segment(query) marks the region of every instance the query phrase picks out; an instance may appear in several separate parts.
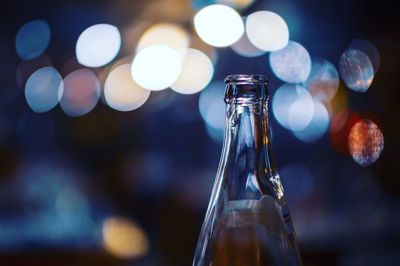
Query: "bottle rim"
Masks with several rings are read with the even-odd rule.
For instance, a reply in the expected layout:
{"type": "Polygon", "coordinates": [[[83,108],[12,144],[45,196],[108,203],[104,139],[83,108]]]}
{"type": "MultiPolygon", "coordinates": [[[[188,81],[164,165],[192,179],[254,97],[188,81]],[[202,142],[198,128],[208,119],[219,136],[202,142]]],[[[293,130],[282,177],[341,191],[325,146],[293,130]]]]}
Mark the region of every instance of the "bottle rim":
{"type": "Polygon", "coordinates": [[[233,74],[235,75],[230,75],[225,78],[224,82],[227,83],[231,83],[233,82],[238,83],[236,82],[245,83],[267,83],[268,81],[268,79],[266,75],[256,74],[233,74]]]}

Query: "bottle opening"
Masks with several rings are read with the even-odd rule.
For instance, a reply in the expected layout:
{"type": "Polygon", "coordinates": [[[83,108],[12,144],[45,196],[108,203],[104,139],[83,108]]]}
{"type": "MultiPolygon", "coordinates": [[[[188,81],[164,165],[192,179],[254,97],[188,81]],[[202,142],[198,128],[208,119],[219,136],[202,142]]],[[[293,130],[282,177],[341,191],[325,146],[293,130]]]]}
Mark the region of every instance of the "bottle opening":
{"type": "Polygon", "coordinates": [[[234,102],[239,103],[243,102],[254,103],[260,102],[268,100],[267,81],[267,77],[264,75],[250,75],[238,74],[228,76],[225,80],[226,85],[225,96],[225,102],[234,102]]]}
{"type": "Polygon", "coordinates": [[[233,82],[238,83],[262,83],[266,84],[268,82],[268,78],[264,75],[254,74],[247,75],[249,74],[237,74],[233,75],[230,75],[225,78],[225,83],[229,84],[229,83],[233,82]]]}

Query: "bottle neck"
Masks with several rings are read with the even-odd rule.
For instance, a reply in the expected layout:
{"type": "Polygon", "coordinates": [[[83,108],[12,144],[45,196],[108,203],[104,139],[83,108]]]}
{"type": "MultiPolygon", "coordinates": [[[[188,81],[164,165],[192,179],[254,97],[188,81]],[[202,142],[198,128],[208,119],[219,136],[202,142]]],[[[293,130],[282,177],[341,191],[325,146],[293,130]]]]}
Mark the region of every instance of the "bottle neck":
{"type": "Polygon", "coordinates": [[[268,101],[264,101],[255,104],[241,103],[231,103],[227,104],[226,134],[225,137],[227,152],[234,156],[236,162],[241,164],[244,159],[242,157],[246,156],[247,170],[256,172],[257,174],[260,170],[267,174],[274,174],[275,168],[272,161],[271,154],[270,137],[268,115],[268,101]]]}
{"type": "Polygon", "coordinates": [[[227,109],[225,139],[223,155],[224,164],[221,170],[225,173],[228,184],[228,192],[230,200],[246,199],[257,199],[264,195],[270,195],[279,199],[283,196],[283,192],[280,182],[274,182],[276,176],[277,176],[272,158],[270,139],[268,115],[268,97],[265,84],[258,82],[232,82],[227,84],[225,96],[225,101],[227,104],[227,109]]]}

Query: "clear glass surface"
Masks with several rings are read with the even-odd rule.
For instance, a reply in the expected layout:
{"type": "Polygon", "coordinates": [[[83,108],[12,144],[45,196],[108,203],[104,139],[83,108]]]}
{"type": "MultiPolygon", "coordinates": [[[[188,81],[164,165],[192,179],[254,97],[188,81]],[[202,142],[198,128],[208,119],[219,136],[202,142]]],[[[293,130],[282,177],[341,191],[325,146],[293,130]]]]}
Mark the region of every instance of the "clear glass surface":
{"type": "Polygon", "coordinates": [[[225,93],[226,111],[226,123],[224,143],[220,161],[208,208],[197,245],[193,262],[193,266],[228,266],[241,265],[245,266],[270,265],[302,265],[290,216],[285,200],[283,188],[278,174],[272,159],[268,120],[268,94],[266,86],[266,77],[257,75],[236,75],[228,77],[225,81],[227,84],[225,93]]]}

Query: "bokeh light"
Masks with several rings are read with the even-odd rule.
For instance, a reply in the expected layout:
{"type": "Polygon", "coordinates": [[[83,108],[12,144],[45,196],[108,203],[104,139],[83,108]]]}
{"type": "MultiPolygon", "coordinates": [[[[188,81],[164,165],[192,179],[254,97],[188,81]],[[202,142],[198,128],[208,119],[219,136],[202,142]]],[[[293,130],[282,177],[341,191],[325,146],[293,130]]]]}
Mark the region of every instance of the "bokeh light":
{"type": "Polygon", "coordinates": [[[339,86],[339,75],[335,67],[332,63],[327,60],[320,58],[312,58],[312,65],[310,74],[307,80],[302,84],[309,91],[312,96],[320,101],[327,102],[331,100],[336,94],[338,90],[339,86]]]}
{"type": "Polygon", "coordinates": [[[341,56],[339,63],[339,70],[341,77],[348,88],[358,92],[365,92],[370,86],[373,80],[374,75],[374,71],[373,66],[369,58],[364,52],[357,50],[351,49],[347,49],[341,56]]]}
{"type": "Polygon", "coordinates": [[[142,256],[148,253],[149,247],[149,243],[146,234],[141,227],[137,224],[133,222],[123,218],[117,217],[112,217],[105,220],[103,224],[103,244],[105,249],[110,253],[118,258],[127,259],[137,258],[142,256]]]}
{"type": "Polygon", "coordinates": [[[237,41],[242,35],[244,31],[244,27],[243,22],[239,14],[235,10],[230,7],[223,5],[211,5],[202,9],[195,15],[194,20],[194,26],[197,33],[202,40],[207,43],[213,46],[218,47],[225,47],[230,45],[237,41]]]}
{"type": "Polygon", "coordinates": [[[99,99],[100,95],[100,85],[98,81],[96,76],[90,70],[86,69],[79,69],[69,74],[64,78],[63,83],[63,90],[60,90],[59,99],[60,97],[60,105],[63,110],[67,115],[72,116],[80,116],[86,114],[92,110],[96,105],[99,99]]]}
{"type": "Polygon", "coordinates": [[[178,78],[181,71],[181,55],[171,47],[163,45],[154,45],[147,47],[138,52],[133,61],[131,71],[133,79],[141,86],[150,90],[161,90],[166,88],[173,84],[178,78]]]}
{"type": "Polygon", "coordinates": [[[33,111],[39,113],[45,112],[50,110],[58,104],[58,100],[59,90],[63,90],[62,78],[59,72],[55,68],[51,67],[45,67],[40,69],[39,69],[32,74],[28,80],[25,87],[25,97],[28,104],[33,111]]]}
{"type": "Polygon", "coordinates": [[[354,39],[350,44],[349,48],[352,49],[364,52],[367,55],[371,62],[373,66],[375,74],[378,70],[380,65],[380,55],[379,51],[376,46],[369,41],[368,40],[360,39],[354,39]]]}
{"type": "Polygon", "coordinates": [[[233,51],[234,51],[238,54],[245,57],[256,57],[264,54],[266,52],[265,51],[258,48],[253,45],[248,38],[247,33],[245,32],[238,41],[234,43],[231,47],[233,51]]]}
{"type": "Polygon", "coordinates": [[[311,143],[315,142],[321,138],[327,131],[329,127],[330,118],[329,113],[325,105],[318,101],[314,100],[314,106],[313,115],[310,123],[303,130],[297,131],[292,131],[295,137],[303,142],[307,143],[311,143]]]}
{"type": "Polygon", "coordinates": [[[378,126],[375,123],[368,119],[364,119],[357,122],[351,129],[348,138],[348,145],[350,153],[353,157],[354,161],[363,166],[367,166],[375,162],[380,156],[383,150],[384,146],[384,138],[382,133],[378,126]]]}
{"type": "Polygon", "coordinates": [[[187,32],[181,27],[177,25],[168,23],[161,23],[153,26],[146,30],[139,40],[137,47],[137,51],[139,51],[146,47],[158,44],[164,45],[168,46],[177,50],[183,50],[187,48],[189,44],[189,36],[187,32]]]}
{"type": "Polygon", "coordinates": [[[269,51],[274,51],[279,50],[283,48],[288,44],[289,40],[289,31],[286,22],[277,14],[273,12],[269,11],[259,11],[248,15],[246,22],[246,31],[248,35],[249,40],[258,48],[262,50],[269,51]]]}
{"type": "Polygon", "coordinates": [[[16,36],[16,49],[19,56],[23,59],[32,59],[37,57],[41,55],[47,48],[49,44],[51,36],[51,32],[49,24],[43,20],[34,20],[23,25],[19,30],[16,36]]]}
{"type": "Polygon", "coordinates": [[[144,104],[150,95],[150,91],[141,87],[132,79],[131,72],[131,64],[124,64],[117,67],[111,71],[106,80],[104,88],[105,99],[108,105],[112,108],[121,111],[130,111],[138,108],[144,104]]]}
{"type": "Polygon", "coordinates": [[[274,93],[272,100],[272,109],[274,116],[281,126],[292,131],[300,131],[305,129],[310,123],[313,117],[314,113],[314,106],[312,97],[306,89],[300,85],[290,84],[284,84],[274,93]]]}
{"type": "Polygon", "coordinates": [[[121,44],[121,36],[118,28],[112,25],[108,24],[96,24],[84,30],[80,35],[77,41],[76,46],[76,56],[80,64],[90,67],[99,67],[104,65],[110,62],[118,54],[121,44]]]}
{"type": "Polygon", "coordinates": [[[225,124],[225,107],[224,98],[225,84],[221,81],[213,82],[202,91],[199,98],[199,109],[201,116],[206,124],[215,130],[223,131],[225,124]]]}
{"type": "Polygon", "coordinates": [[[310,56],[308,52],[303,46],[296,42],[290,41],[288,45],[284,48],[280,50],[276,51],[270,53],[269,60],[271,68],[276,76],[280,79],[285,82],[292,83],[300,83],[306,81],[310,73],[311,69],[311,60],[310,56]]]}
{"type": "Polygon", "coordinates": [[[181,71],[179,76],[175,83],[171,85],[171,89],[179,93],[186,94],[191,94],[199,92],[207,86],[211,80],[214,72],[214,67],[210,59],[202,52],[198,50],[194,49],[188,49],[184,52],[181,71]]]}

